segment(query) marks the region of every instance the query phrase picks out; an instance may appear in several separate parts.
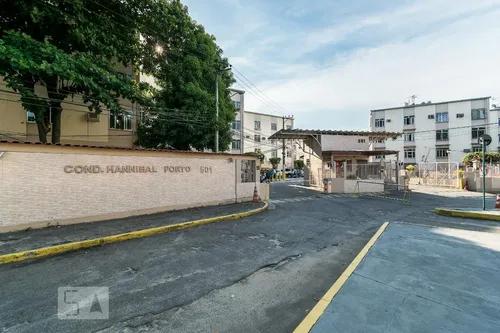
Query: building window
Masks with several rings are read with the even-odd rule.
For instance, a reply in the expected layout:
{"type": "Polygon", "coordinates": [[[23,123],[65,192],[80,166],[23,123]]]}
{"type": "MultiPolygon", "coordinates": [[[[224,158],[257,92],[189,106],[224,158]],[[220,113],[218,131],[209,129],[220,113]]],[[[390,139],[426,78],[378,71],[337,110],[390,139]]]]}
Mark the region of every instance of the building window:
{"type": "Polygon", "coordinates": [[[414,159],[415,157],[415,148],[405,148],[404,151],[404,158],[407,159],[414,159]]]}
{"type": "Polygon", "coordinates": [[[289,157],[287,158],[291,157],[291,153],[288,149],[286,152],[286,157],[289,157]]]}
{"type": "Polygon", "coordinates": [[[407,142],[414,142],[415,140],[415,135],[412,131],[411,133],[404,133],[404,141],[407,142]]]}
{"type": "Polygon", "coordinates": [[[261,138],[260,135],[256,135],[258,134],[254,135],[254,141],[257,142],[261,142],[261,138]]]}
{"type": "Polygon", "coordinates": [[[472,146],[472,152],[482,152],[482,146],[472,146]]]}
{"type": "Polygon", "coordinates": [[[360,138],[359,140],[358,138],[358,143],[364,143],[367,141],[364,139],[360,138]]]}
{"type": "Polygon", "coordinates": [[[33,123],[36,122],[35,115],[33,112],[29,111],[27,111],[26,114],[27,118],[27,122],[33,123]]]}
{"type": "Polygon", "coordinates": [[[242,183],[255,182],[256,176],[256,161],[254,160],[241,160],[241,181],[242,183]]]}
{"type": "Polygon", "coordinates": [[[473,127],[472,130],[472,139],[479,139],[480,136],[484,134],[485,134],[485,127],[473,127]]]}
{"type": "Polygon", "coordinates": [[[457,115],[456,113],[456,118],[463,118],[464,116],[464,114],[462,113],[458,113],[457,115]]]}
{"type": "Polygon", "coordinates": [[[448,112],[438,112],[440,113],[436,113],[436,123],[444,123],[448,122],[448,112]]]}
{"type": "Polygon", "coordinates": [[[234,108],[238,111],[240,110],[241,106],[241,102],[239,101],[233,101],[234,108]]]}
{"type": "Polygon", "coordinates": [[[472,109],[471,112],[471,116],[472,120],[477,120],[486,119],[486,109],[484,108],[479,108],[477,109],[472,109]]]}
{"type": "Polygon", "coordinates": [[[127,111],[111,111],[110,113],[109,122],[109,126],[111,129],[130,130],[132,129],[132,113],[127,111]]]}
{"type": "Polygon", "coordinates": [[[436,130],[436,141],[448,141],[448,129],[444,129],[442,130],[436,130]]]}
{"type": "Polygon", "coordinates": [[[271,157],[273,158],[277,158],[277,151],[275,150],[274,149],[271,153],[271,157]]]}
{"type": "Polygon", "coordinates": [[[379,118],[381,119],[375,119],[375,127],[384,127],[385,125],[385,119],[383,118],[379,118]]]}
{"type": "Polygon", "coordinates": [[[448,158],[448,154],[449,148],[447,147],[437,147],[436,150],[436,158],[448,158]]]}
{"type": "Polygon", "coordinates": [[[428,117],[428,119],[434,119],[435,118],[434,114],[429,114],[428,117]]]}
{"type": "Polygon", "coordinates": [[[411,116],[404,116],[404,125],[412,125],[414,124],[415,116],[413,115],[409,115],[411,116]]]}
{"type": "Polygon", "coordinates": [[[241,121],[239,120],[234,120],[232,123],[232,128],[233,130],[237,130],[237,131],[241,130],[241,121]]]}
{"type": "Polygon", "coordinates": [[[277,131],[277,123],[271,123],[271,130],[276,131],[277,131]]]}
{"type": "Polygon", "coordinates": [[[261,130],[261,122],[259,121],[254,121],[254,129],[257,130],[261,130]]]}
{"type": "Polygon", "coordinates": [[[240,150],[241,148],[241,141],[239,140],[233,140],[232,143],[232,149],[235,150],[240,150]]]}

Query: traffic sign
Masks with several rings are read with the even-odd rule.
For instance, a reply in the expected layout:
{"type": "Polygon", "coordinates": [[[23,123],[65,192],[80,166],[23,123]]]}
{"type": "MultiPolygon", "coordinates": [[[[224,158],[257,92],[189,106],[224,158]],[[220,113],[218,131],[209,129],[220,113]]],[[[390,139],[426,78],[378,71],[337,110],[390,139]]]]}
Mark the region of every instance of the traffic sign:
{"type": "Polygon", "coordinates": [[[479,137],[479,143],[482,145],[484,140],[484,144],[487,146],[491,144],[492,140],[491,136],[487,134],[484,134],[479,137]]]}

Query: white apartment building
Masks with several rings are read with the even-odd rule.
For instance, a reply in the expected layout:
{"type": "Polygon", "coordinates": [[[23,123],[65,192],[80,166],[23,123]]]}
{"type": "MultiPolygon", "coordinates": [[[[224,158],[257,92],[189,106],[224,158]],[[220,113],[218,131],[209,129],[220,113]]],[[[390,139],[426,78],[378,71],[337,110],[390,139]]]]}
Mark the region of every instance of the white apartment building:
{"type": "Polygon", "coordinates": [[[243,132],[241,129],[243,128],[242,124],[244,123],[244,97],[245,91],[237,89],[231,88],[229,90],[230,97],[232,101],[236,111],[235,119],[232,124],[232,141],[230,149],[230,152],[236,154],[243,154],[245,151],[245,142],[243,132]]]}
{"type": "Polygon", "coordinates": [[[298,143],[292,142],[285,142],[284,150],[282,140],[270,140],[269,137],[273,134],[282,129],[293,129],[294,125],[294,120],[293,116],[278,116],[264,113],[245,111],[244,95],[246,91],[230,88],[230,96],[236,110],[235,119],[232,124],[232,143],[230,149],[231,153],[239,154],[260,151],[264,154],[263,167],[271,167],[269,160],[270,158],[277,157],[281,159],[279,169],[282,169],[283,155],[283,151],[285,158],[285,168],[293,168],[295,159],[298,159],[297,153],[298,147],[298,143]]]}
{"type": "MultiPolygon", "coordinates": [[[[484,133],[491,135],[493,140],[486,150],[491,151],[499,151],[499,143],[500,108],[493,107],[490,111],[490,97],[475,98],[434,103],[430,102],[408,104],[399,107],[371,110],[370,119],[370,127],[372,131],[400,132],[404,135],[396,139],[380,140],[374,143],[374,149],[399,151],[399,160],[406,164],[414,164],[422,162],[461,162],[464,155],[469,152],[482,150],[478,138],[484,133]]],[[[381,156],[373,159],[380,160],[381,156]]]]}
{"type": "Polygon", "coordinates": [[[283,148],[283,140],[269,140],[270,136],[282,129],[293,129],[295,119],[291,116],[284,116],[284,117],[268,114],[248,111],[244,111],[244,142],[245,147],[244,152],[254,152],[260,150],[265,156],[263,166],[270,167],[269,159],[275,157],[281,158],[279,169],[281,169],[283,162],[283,152],[285,157],[285,168],[293,168],[294,162],[297,157],[297,143],[286,141],[283,148]]]}

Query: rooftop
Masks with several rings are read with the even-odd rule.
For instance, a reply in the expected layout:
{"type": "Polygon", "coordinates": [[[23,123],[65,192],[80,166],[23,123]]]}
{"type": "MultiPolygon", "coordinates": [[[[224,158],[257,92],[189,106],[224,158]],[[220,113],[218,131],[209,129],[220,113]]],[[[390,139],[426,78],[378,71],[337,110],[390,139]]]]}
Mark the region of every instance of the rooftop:
{"type": "Polygon", "coordinates": [[[400,109],[405,108],[412,108],[424,106],[443,104],[454,103],[471,101],[478,100],[482,100],[491,98],[491,96],[486,96],[488,97],[483,97],[464,99],[438,102],[434,103],[430,102],[415,103],[396,107],[383,108],[379,109],[372,109],[371,112],[400,109]]]}
{"type": "Polygon", "coordinates": [[[319,130],[297,129],[282,129],[268,138],[271,139],[304,139],[309,137],[313,135],[332,135],[355,136],[359,136],[382,137],[386,138],[389,137],[396,137],[401,135],[401,133],[395,132],[383,132],[363,131],[341,130],[319,130]]]}

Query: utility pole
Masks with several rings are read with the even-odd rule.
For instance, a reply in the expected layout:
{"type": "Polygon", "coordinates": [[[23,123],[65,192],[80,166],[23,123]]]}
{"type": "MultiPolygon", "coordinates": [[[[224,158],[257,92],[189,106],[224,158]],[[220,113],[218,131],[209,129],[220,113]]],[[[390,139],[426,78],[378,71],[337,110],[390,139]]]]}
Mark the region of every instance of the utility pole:
{"type": "MultiPolygon", "coordinates": [[[[283,179],[285,179],[285,144],[285,139],[282,139],[282,165],[283,179]]],[[[285,116],[283,116],[282,119],[282,129],[285,130],[285,116]]]]}
{"type": "Polygon", "coordinates": [[[485,187],[486,183],[486,166],[485,161],[486,145],[486,141],[484,137],[483,137],[481,141],[482,141],[482,165],[483,169],[482,182],[482,190],[483,194],[482,203],[482,207],[483,211],[486,210],[486,191],[485,187]]]}
{"type": "Polygon", "coordinates": [[[215,85],[216,89],[215,93],[216,99],[216,123],[215,142],[215,152],[218,153],[219,151],[219,130],[218,126],[219,116],[219,71],[217,71],[216,76],[216,83],[215,85]]]}

